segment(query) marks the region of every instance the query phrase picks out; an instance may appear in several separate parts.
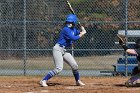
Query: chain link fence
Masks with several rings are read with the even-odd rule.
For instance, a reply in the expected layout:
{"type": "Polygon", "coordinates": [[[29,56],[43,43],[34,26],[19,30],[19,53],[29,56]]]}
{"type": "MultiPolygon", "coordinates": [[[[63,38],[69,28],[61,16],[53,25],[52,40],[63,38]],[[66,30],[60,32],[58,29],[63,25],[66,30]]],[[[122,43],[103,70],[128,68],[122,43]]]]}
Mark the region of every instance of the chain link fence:
{"type": "MultiPolygon", "coordinates": [[[[54,68],[53,60],[52,55],[52,47],[53,47],[65,20],[66,15],[70,13],[65,0],[1,0],[0,3],[0,71],[1,69],[0,75],[43,75],[49,70],[54,68]]],[[[77,15],[81,23],[87,29],[87,34],[81,39],[76,42],[75,43],[74,49],[70,49],[69,52],[71,52],[75,58],[78,64],[81,75],[89,76],[112,75],[116,68],[115,66],[120,58],[126,58],[130,57],[124,53],[123,49],[119,46],[118,41],[116,35],[119,30],[124,30],[127,37],[127,42],[135,42],[137,37],[131,36],[133,37],[127,35],[128,30],[139,30],[140,26],[139,24],[140,20],[140,0],[69,0],[77,15]]],[[[71,75],[70,68],[67,64],[64,63],[64,69],[60,75],[71,75]]],[[[125,75],[128,75],[127,62],[125,64],[125,75]]]]}

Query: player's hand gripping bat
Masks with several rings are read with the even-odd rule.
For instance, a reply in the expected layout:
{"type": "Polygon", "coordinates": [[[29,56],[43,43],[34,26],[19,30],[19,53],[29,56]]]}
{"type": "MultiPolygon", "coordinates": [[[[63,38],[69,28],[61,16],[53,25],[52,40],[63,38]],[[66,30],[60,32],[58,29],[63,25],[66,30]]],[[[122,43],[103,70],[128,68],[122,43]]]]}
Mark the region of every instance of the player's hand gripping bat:
{"type": "Polygon", "coordinates": [[[119,40],[119,44],[122,45],[126,43],[126,37],[124,35],[118,34],[117,35],[117,36],[119,40]]]}
{"type": "MultiPolygon", "coordinates": [[[[72,14],[75,14],[75,12],[72,7],[69,1],[67,1],[67,4],[72,14]]],[[[78,21],[78,25],[81,27],[80,21],[79,23],[78,21]]]]}

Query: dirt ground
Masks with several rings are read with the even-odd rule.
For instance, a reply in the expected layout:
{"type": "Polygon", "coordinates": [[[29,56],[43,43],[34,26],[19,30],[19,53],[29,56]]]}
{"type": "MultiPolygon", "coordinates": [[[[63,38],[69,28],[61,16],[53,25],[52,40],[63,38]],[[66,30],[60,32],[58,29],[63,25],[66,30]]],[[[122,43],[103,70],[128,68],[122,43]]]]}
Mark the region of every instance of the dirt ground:
{"type": "Polygon", "coordinates": [[[40,87],[39,82],[40,81],[42,77],[38,76],[33,77],[29,76],[1,76],[0,79],[0,93],[140,93],[140,88],[138,87],[128,88],[124,86],[124,82],[129,78],[121,77],[81,77],[81,80],[87,85],[83,86],[76,86],[73,77],[63,77],[57,76],[53,78],[48,81],[48,87],[40,87]]]}

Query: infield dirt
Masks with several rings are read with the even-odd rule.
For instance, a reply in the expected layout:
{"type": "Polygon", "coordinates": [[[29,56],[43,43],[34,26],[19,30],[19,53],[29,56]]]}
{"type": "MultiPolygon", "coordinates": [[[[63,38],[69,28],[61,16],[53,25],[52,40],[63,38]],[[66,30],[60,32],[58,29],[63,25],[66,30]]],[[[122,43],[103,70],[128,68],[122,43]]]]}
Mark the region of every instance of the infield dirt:
{"type": "Polygon", "coordinates": [[[77,86],[76,87],[75,82],[73,77],[63,77],[57,76],[49,80],[48,83],[49,86],[47,87],[40,87],[39,82],[40,81],[42,77],[38,76],[1,76],[0,79],[0,93],[140,93],[140,87],[128,88],[124,86],[125,81],[129,78],[123,77],[81,77],[81,80],[87,85],[83,86],[77,86]]]}

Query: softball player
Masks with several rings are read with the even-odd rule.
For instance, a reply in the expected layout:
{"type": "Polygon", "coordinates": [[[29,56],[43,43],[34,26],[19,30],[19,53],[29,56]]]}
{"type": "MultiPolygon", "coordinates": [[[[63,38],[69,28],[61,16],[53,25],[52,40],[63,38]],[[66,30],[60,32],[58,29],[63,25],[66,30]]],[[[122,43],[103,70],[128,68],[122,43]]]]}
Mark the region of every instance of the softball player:
{"type": "Polygon", "coordinates": [[[75,60],[72,55],[68,52],[66,50],[67,47],[71,47],[73,41],[75,41],[79,39],[83,36],[86,32],[85,28],[83,26],[79,27],[81,28],[80,30],[76,28],[77,19],[78,19],[76,15],[72,14],[69,14],[66,19],[65,24],[62,30],[61,29],[60,35],[57,41],[57,42],[53,48],[53,57],[55,66],[54,70],[49,71],[45,77],[40,81],[41,86],[45,87],[49,85],[46,84],[49,79],[58,74],[62,71],[63,67],[63,61],[65,61],[71,68],[76,81],[76,84],[77,86],[86,85],[80,81],[80,76],[78,70],[78,66],[75,60]],[[80,31],[81,29],[81,33],[80,31]]]}
{"type": "Polygon", "coordinates": [[[129,80],[125,82],[125,84],[127,87],[136,86],[137,86],[137,83],[140,83],[139,80],[140,82],[140,38],[138,39],[137,39],[135,43],[137,43],[135,45],[135,49],[130,49],[125,45],[121,39],[119,39],[119,43],[126,52],[130,54],[133,54],[137,55],[138,65],[138,67],[135,67],[133,70],[133,75],[129,80]]]}

